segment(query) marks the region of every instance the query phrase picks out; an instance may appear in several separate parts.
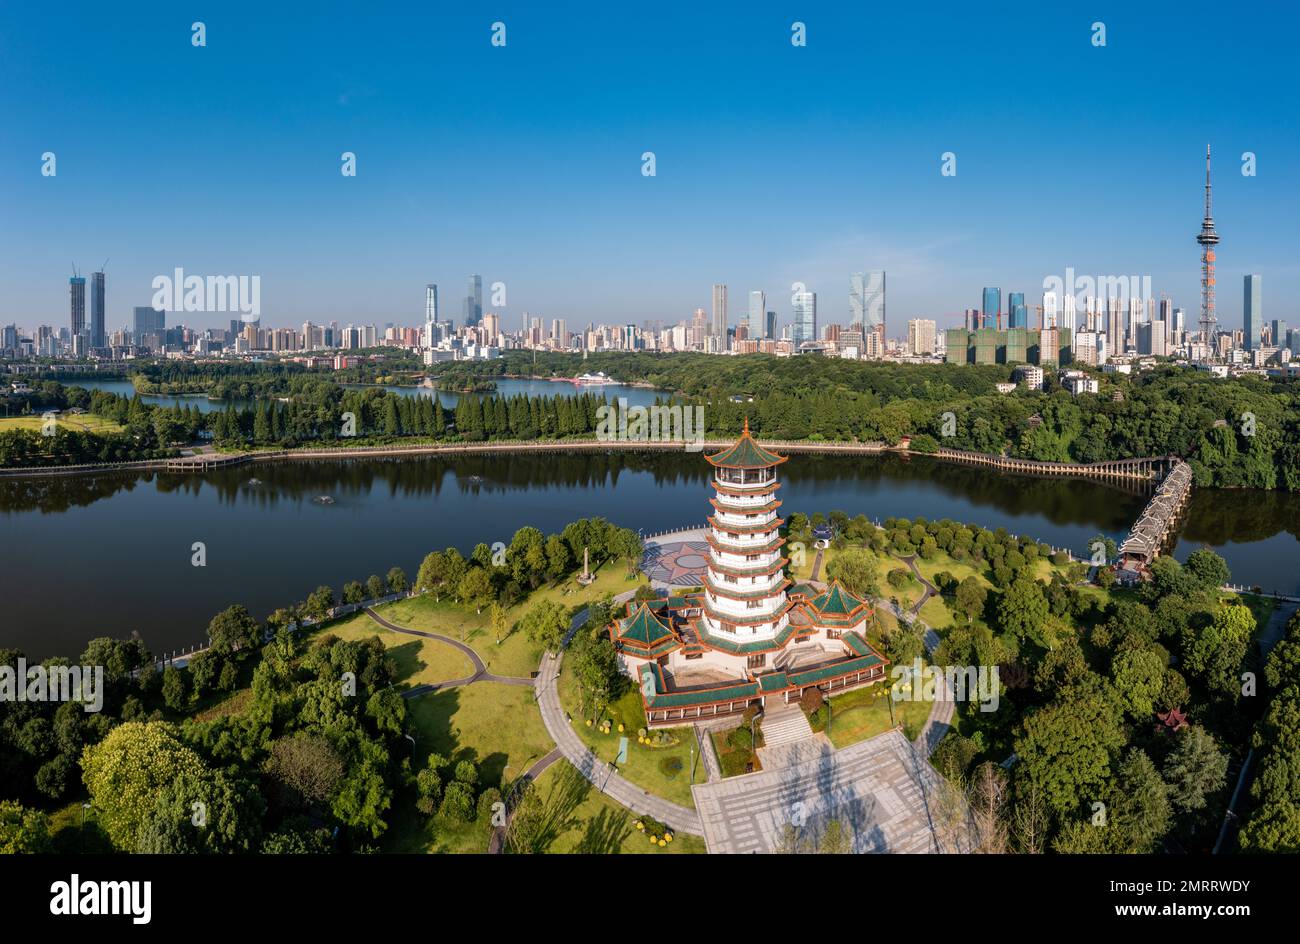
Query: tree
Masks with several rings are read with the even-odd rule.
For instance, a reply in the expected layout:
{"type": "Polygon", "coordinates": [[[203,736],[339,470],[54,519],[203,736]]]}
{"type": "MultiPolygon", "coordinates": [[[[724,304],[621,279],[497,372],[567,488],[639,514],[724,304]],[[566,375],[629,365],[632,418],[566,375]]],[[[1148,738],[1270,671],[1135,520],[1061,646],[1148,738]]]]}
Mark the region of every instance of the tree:
{"type": "Polygon", "coordinates": [[[489,608],[489,623],[493,630],[496,642],[498,646],[508,634],[509,624],[505,609],[500,602],[493,601],[489,608]]]}
{"type": "Polygon", "coordinates": [[[201,783],[209,771],[198,754],[181,742],[174,727],[166,722],[131,722],[117,726],[97,745],[88,746],[83,753],[81,763],[84,782],[99,816],[100,825],[116,848],[126,851],[138,849],[139,829],[152,814],[158,794],[166,787],[186,777],[201,783]]]}
{"type": "Polygon", "coordinates": [[[173,665],[169,665],[163,670],[161,687],[164,704],[174,711],[180,711],[186,706],[187,697],[185,676],[173,665]]]}
{"type": "Polygon", "coordinates": [[[1242,604],[1224,604],[1217,609],[1210,625],[1200,630],[1190,626],[1183,633],[1183,655],[1186,668],[1195,675],[1200,676],[1211,690],[1235,698],[1240,691],[1238,674],[1257,625],[1252,611],[1242,604]]]}
{"type": "Polygon", "coordinates": [[[272,742],[263,770],[280,805],[291,808],[328,807],[345,772],[343,759],[328,738],[316,733],[301,731],[291,736],[272,742]]]}
{"type": "Polygon", "coordinates": [[[365,592],[360,582],[353,580],[344,584],[342,597],[344,604],[357,604],[362,602],[365,598],[365,592]]]}
{"type": "Polygon", "coordinates": [[[402,593],[406,591],[408,587],[408,582],[407,577],[404,571],[401,567],[395,566],[388,571],[387,578],[387,585],[390,592],[395,593],[402,593]]]}
{"type": "Polygon", "coordinates": [[[955,600],[958,612],[965,615],[968,623],[982,615],[985,607],[988,593],[987,589],[981,581],[972,576],[964,579],[958,586],[955,593],[955,600]]]}
{"type": "Polygon", "coordinates": [[[309,616],[319,621],[327,618],[335,603],[335,595],[331,587],[321,584],[308,597],[305,603],[305,609],[309,616]]]}
{"type": "Polygon", "coordinates": [[[545,601],[530,610],[520,622],[520,627],[531,641],[540,642],[549,650],[557,651],[569,626],[569,621],[565,609],[559,604],[553,601],[545,601]]]}
{"type": "Polygon", "coordinates": [[[474,816],[474,794],[471,785],[458,781],[454,781],[446,785],[439,811],[440,815],[449,819],[464,822],[472,820],[474,816]]]}
{"type": "Polygon", "coordinates": [[[487,571],[480,567],[474,566],[469,568],[458,584],[457,592],[463,602],[481,612],[482,608],[492,599],[493,589],[491,579],[487,571]]]}
{"type": "Polygon", "coordinates": [[[1099,797],[1109,776],[1111,755],[1124,744],[1125,738],[1114,697],[1101,685],[1093,683],[1062,691],[1056,700],[1026,715],[1015,743],[1015,751],[1021,758],[1018,772],[1041,790],[1043,802],[1050,808],[1061,814],[1074,810],[1088,797],[1099,797]]]}
{"type": "Polygon", "coordinates": [[[1189,554],[1184,568],[1202,589],[1214,589],[1226,584],[1230,577],[1230,572],[1223,558],[1209,548],[1201,548],[1189,554]]]}
{"type": "Polygon", "coordinates": [[[851,547],[845,549],[826,564],[826,574],[829,580],[837,580],[854,595],[861,597],[876,596],[879,592],[879,561],[876,555],[864,549],[851,547]]]}
{"type": "Polygon", "coordinates": [[[367,579],[366,586],[366,592],[369,599],[377,599],[386,595],[388,591],[388,586],[386,582],[377,575],[372,575],[367,579]]]}
{"type": "Polygon", "coordinates": [[[1045,648],[1050,648],[1044,627],[1050,613],[1050,607],[1039,583],[1027,574],[1015,578],[999,600],[998,609],[999,624],[1003,630],[1012,634],[1022,641],[1030,640],[1045,648]]]}
{"type": "Polygon", "coordinates": [[[258,645],[260,641],[260,628],[257,622],[243,605],[232,605],[215,616],[209,623],[208,633],[212,649],[221,654],[231,653],[258,645]]]}
{"type": "Polygon", "coordinates": [[[42,811],[25,808],[14,800],[0,800],[0,854],[18,854],[43,853],[49,851],[49,832],[47,815],[42,811]]]}
{"type": "Polygon", "coordinates": [[[1163,691],[1165,680],[1166,666],[1164,656],[1152,649],[1129,649],[1116,655],[1112,661],[1111,672],[1115,689],[1124,703],[1127,711],[1134,720],[1146,720],[1150,718],[1163,691]]]}
{"type": "Polygon", "coordinates": [[[1178,733],[1179,743],[1164,761],[1163,776],[1169,786],[1170,799],[1176,808],[1183,812],[1203,809],[1207,804],[1207,797],[1221,789],[1226,782],[1228,758],[1211,735],[1201,725],[1193,725],[1178,733]]]}

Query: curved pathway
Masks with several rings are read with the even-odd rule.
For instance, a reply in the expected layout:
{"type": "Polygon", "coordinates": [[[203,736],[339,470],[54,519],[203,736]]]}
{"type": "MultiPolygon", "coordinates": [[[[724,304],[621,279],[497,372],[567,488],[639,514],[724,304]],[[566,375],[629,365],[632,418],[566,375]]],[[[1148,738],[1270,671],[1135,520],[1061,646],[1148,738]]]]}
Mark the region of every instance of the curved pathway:
{"type": "Polygon", "coordinates": [[[687,808],[653,795],[619,775],[613,765],[603,762],[585,745],[574,731],[560,702],[557,683],[563,656],[547,653],[543,657],[535,686],[538,704],[548,732],[565,758],[599,790],[633,812],[650,816],[667,824],[675,830],[699,836],[704,834],[702,821],[696,810],[687,808]]]}
{"type": "Polygon", "coordinates": [[[918,616],[925,603],[932,597],[939,595],[938,589],[924,577],[917,567],[915,554],[904,556],[896,556],[897,560],[907,564],[913,574],[922,585],[925,591],[922,596],[910,610],[913,617],[918,616]]]}
{"type": "Polygon", "coordinates": [[[446,688],[466,685],[480,681],[493,682],[510,685],[533,686],[534,680],[529,678],[496,675],[487,671],[487,667],[474,649],[462,642],[451,637],[436,633],[417,630],[395,624],[381,616],[370,607],[365,607],[364,612],[373,620],[385,628],[395,632],[436,640],[450,645],[468,657],[474,669],[474,674],[463,678],[416,686],[403,693],[403,697],[409,698],[446,688]]]}

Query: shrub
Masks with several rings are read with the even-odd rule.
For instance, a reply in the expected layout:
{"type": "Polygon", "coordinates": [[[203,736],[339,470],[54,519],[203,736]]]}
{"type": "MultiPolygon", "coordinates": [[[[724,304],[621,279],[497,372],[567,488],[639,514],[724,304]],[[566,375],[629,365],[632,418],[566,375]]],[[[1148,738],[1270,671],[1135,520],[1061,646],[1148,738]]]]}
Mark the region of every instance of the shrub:
{"type": "Polygon", "coordinates": [[[749,751],[753,750],[753,739],[750,729],[747,725],[742,725],[732,731],[727,737],[727,744],[736,750],[749,751]]]}
{"type": "Polygon", "coordinates": [[[490,819],[493,815],[495,805],[502,802],[502,794],[497,788],[487,788],[480,796],[477,803],[477,813],[479,819],[490,819]]]}
{"type": "Polygon", "coordinates": [[[811,729],[815,732],[821,732],[826,728],[829,718],[829,714],[830,710],[828,705],[823,704],[809,714],[809,722],[811,729]]]}
{"type": "Polygon", "coordinates": [[[439,811],[441,815],[447,818],[467,822],[472,818],[474,811],[474,798],[472,788],[467,784],[455,780],[446,787],[439,811]]]}
{"type": "Polygon", "coordinates": [[[823,694],[820,689],[814,686],[804,690],[800,698],[800,705],[804,712],[810,715],[823,705],[825,699],[823,694]]]}
{"type": "Polygon", "coordinates": [[[912,579],[910,570],[903,568],[897,568],[890,571],[887,576],[887,580],[890,585],[896,589],[900,589],[907,585],[912,579]]]}
{"type": "Polygon", "coordinates": [[[473,787],[477,783],[478,777],[478,773],[477,769],[473,763],[469,761],[462,761],[456,764],[454,777],[456,781],[473,787]]]}

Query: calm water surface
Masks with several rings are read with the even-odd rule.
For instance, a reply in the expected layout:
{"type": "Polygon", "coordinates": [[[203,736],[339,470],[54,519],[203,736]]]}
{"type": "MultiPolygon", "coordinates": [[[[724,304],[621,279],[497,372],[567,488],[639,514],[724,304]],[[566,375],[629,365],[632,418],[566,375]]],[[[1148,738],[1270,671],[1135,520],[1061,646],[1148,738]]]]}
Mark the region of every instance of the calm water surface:
{"type": "MultiPolygon", "coordinates": [[[[0,646],[19,646],[35,657],[79,653],[89,637],[139,632],[156,652],[199,642],[211,615],[233,602],[243,603],[258,616],[304,597],[318,584],[340,585],[400,565],[412,578],[425,552],[454,545],[467,553],[477,542],[509,541],[515,529],[530,524],[550,533],[576,518],[596,516],[649,532],[701,523],[709,511],[707,466],[699,456],[583,454],[319,462],[248,466],[191,476],[157,474],[0,481],[0,588],[4,598],[0,646]],[[191,545],[206,544],[207,567],[191,567],[191,545]],[[321,494],[334,498],[332,506],[313,502],[321,494]]],[[[1004,528],[1083,553],[1090,537],[1100,530],[1121,538],[1145,502],[1145,495],[1087,482],[1010,476],[917,458],[796,456],[783,467],[785,512],[842,510],[875,518],[927,516],[1004,528]]],[[[1300,495],[1197,491],[1176,553],[1180,558],[1205,543],[1227,556],[1235,579],[1300,593],[1300,495]]]]}

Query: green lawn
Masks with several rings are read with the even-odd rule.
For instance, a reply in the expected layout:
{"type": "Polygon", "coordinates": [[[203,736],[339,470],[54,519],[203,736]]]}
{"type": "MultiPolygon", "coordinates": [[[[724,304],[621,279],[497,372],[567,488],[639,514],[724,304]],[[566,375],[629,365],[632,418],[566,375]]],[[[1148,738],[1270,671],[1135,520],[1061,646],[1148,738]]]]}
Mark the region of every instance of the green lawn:
{"type": "MultiPolygon", "coordinates": [[[[60,428],[98,434],[122,432],[125,428],[114,422],[93,414],[65,414],[61,413],[56,421],[60,428]]],[[[37,413],[32,415],[0,418],[0,432],[18,429],[41,431],[44,422],[42,414],[37,413]]]]}
{"type": "Polygon", "coordinates": [[[412,686],[448,681],[473,675],[473,667],[468,657],[446,643],[387,630],[364,613],[358,613],[330,625],[317,635],[329,634],[353,641],[379,636],[396,662],[398,671],[398,682],[412,686]]]}
{"type": "Polygon", "coordinates": [[[552,853],[601,854],[701,854],[706,851],[703,839],[679,832],[674,834],[673,841],[664,847],[650,844],[644,833],[635,829],[636,815],[598,791],[576,773],[569,773],[567,761],[560,761],[548,768],[535,783],[545,800],[547,811],[555,814],[553,838],[547,852],[552,853]],[[566,797],[566,785],[582,780],[582,787],[566,797]]]}
{"type": "Polygon", "coordinates": [[[620,737],[628,737],[628,759],[618,766],[618,772],[628,780],[651,793],[687,807],[693,807],[691,781],[692,748],[694,748],[694,783],[707,782],[707,771],[701,759],[692,727],[672,729],[680,740],[674,747],[652,748],[637,743],[637,731],[646,724],[639,692],[633,688],[616,702],[607,714],[613,721],[610,735],[602,734],[594,725],[588,726],[580,708],[580,693],[578,684],[566,662],[562,667],[559,688],[561,703],[572,720],[573,727],[582,741],[603,761],[613,761],[617,755],[620,737]],[[677,758],[681,764],[681,771],[671,775],[661,770],[660,763],[666,757],[677,758]],[[626,729],[621,733],[617,730],[620,722],[626,729]]]}
{"type": "MultiPolygon", "coordinates": [[[[891,722],[889,684],[888,678],[886,682],[852,691],[829,699],[831,710],[830,722],[825,733],[837,750],[888,731],[895,725],[891,722]]],[[[903,725],[903,733],[910,739],[919,734],[931,710],[932,703],[925,701],[893,701],[893,721],[903,725]]]]}
{"type": "Polygon", "coordinates": [[[479,764],[481,783],[500,786],[504,778],[514,780],[536,761],[549,752],[553,746],[534,701],[532,688],[479,681],[471,685],[420,695],[408,700],[408,712],[412,720],[416,739],[414,770],[420,770],[430,752],[436,752],[456,761],[467,759],[479,764]]]}
{"type": "Polygon", "coordinates": [[[445,598],[438,602],[429,593],[376,608],[383,617],[398,625],[423,631],[440,633],[464,642],[474,648],[491,673],[504,676],[529,677],[537,670],[543,647],[512,627],[531,609],[545,601],[555,601],[566,607],[588,603],[609,594],[616,595],[641,585],[643,578],[630,581],[626,579],[626,570],[621,564],[611,563],[598,570],[596,582],[584,588],[571,578],[556,585],[539,587],[522,603],[507,610],[506,616],[511,629],[499,645],[491,627],[488,609],[481,613],[445,598]]]}

